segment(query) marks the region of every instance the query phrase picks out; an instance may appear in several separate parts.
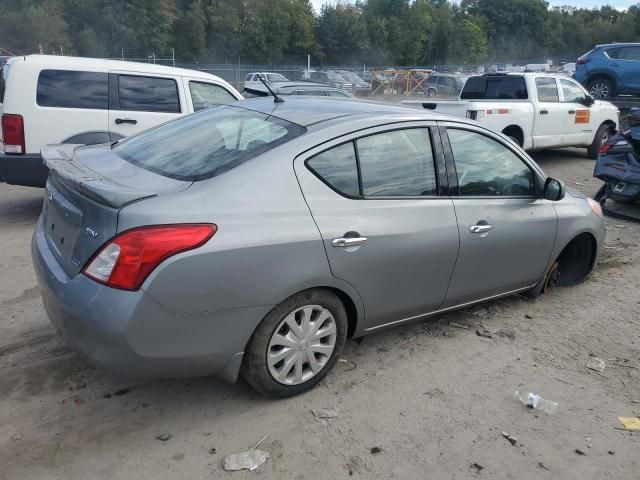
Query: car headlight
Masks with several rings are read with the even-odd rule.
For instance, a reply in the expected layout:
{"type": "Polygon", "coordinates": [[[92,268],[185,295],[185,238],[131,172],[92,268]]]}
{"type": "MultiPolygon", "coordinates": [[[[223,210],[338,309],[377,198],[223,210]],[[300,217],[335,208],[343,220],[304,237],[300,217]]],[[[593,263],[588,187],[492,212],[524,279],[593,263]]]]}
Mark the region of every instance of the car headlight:
{"type": "Polygon", "coordinates": [[[587,201],[593,212],[600,217],[603,217],[603,213],[601,205],[596,201],[591,198],[587,198],[587,201]]]}

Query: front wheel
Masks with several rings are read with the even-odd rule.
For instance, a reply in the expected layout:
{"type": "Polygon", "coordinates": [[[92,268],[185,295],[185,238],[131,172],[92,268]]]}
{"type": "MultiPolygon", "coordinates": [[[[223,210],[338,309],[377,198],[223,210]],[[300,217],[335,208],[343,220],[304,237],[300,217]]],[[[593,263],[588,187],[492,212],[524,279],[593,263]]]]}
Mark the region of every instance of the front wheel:
{"type": "Polygon", "coordinates": [[[592,143],[587,149],[587,154],[588,158],[593,159],[597,159],[600,147],[606,143],[609,140],[611,131],[609,125],[603,123],[598,129],[595,135],[594,139],[592,143]]]}
{"type": "Polygon", "coordinates": [[[347,316],[344,306],[338,297],[326,289],[313,289],[296,294],[275,307],[263,320],[253,334],[246,350],[242,368],[243,377],[260,393],[268,397],[283,398],[299,394],[308,391],[324,378],[334,365],[346,340],[347,332],[347,316]]]}

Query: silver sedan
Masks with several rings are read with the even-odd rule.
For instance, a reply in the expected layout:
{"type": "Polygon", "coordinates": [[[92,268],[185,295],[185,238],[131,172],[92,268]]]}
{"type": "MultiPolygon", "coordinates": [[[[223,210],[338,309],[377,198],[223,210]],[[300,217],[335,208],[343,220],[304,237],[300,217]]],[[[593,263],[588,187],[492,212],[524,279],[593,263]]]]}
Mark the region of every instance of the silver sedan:
{"type": "Polygon", "coordinates": [[[517,293],[537,297],[548,283],[564,286],[582,282],[595,265],[605,234],[600,205],[549,177],[512,141],[475,123],[411,109],[347,100],[288,97],[280,104],[267,97],[209,109],[169,123],[111,145],[84,147],[61,145],[48,147],[41,153],[50,171],[43,210],[32,241],[33,259],[46,311],[64,339],[96,364],[128,377],[166,377],[214,375],[234,382],[240,374],[263,395],[284,397],[304,392],[319,382],[333,367],[346,339],[483,301],[517,293]]]}

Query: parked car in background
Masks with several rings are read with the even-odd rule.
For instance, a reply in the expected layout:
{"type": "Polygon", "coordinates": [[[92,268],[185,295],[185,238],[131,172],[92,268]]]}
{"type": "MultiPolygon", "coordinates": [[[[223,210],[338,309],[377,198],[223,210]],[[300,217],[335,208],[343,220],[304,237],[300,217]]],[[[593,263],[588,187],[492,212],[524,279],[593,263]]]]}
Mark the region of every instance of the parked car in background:
{"type": "Polygon", "coordinates": [[[589,158],[596,158],[600,147],[617,128],[619,110],[613,105],[603,100],[594,100],[580,84],[564,75],[543,73],[522,73],[502,74],[498,73],[471,77],[466,81],[458,101],[450,100],[408,101],[404,103],[419,103],[425,108],[438,112],[473,119],[493,130],[504,134],[526,150],[566,147],[586,147],[589,158]]]}
{"type": "Polygon", "coordinates": [[[589,52],[580,57],[576,62],[576,69],[574,78],[584,85],[594,98],[605,98],[623,94],[640,94],[640,43],[615,43],[613,44],[599,45],[589,52]]]}
{"type": "Polygon", "coordinates": [[[461,91],[468,77],[467,75],[448,74],[438,73],[434,72],[427,78],[423,88],[427,96],[431,97],[438,96],[457,96],[461,91]]]}
{"type": "Polygon", "coordinates": [[[248,74],[245,78],[244,84],[244,88],[251,88],[262,87],[263,85],[258,76],[260,76],[269,84],[276,82],[285,82],[289,81],[286,77],[281,74],[277,73],[265,72],[254,72],[248,74]]]}
{"type": "MultiPolygon", "coordinates": [[[[304,82],[276,82],[269,85],[272,91],[278,95],[295,95],[318,96],[329,96],[339,98],[355,98],[351,92],[341,89],[335,88],[322,84],[302,81],[304,82]]],[[[261,84],[260,87],[245,89],[245,97],[268,96],[272,94],[261,84]]]]}
{"type": "Polygon", "coordinates": [[[575,74],[576,68],[576,63],[574,62],[567,62],[562,65],[559,70],[559,73],[562,73],[571,77],[575,74]]]}
{"type": "Polygon", "coordinates": [[[48,144],[95,144],[112,142],[178,117],[213,106],[232,102],[243,98],[232,86],[220,78],[203,72],[149,64],[62,56],[29,55],[10,59],[2,69],[2,89],[4,94],[0,100],[2,153],[0,153],[0,167],[8,184],[43,187],[48,173],[40,155],[41,149],[48,144]]]}
{"type": "Polygon", "coordinates": [[[367,96],[371,95],[372,91],[371,84],[363,80],[360,76],[355,73],[342,70],[338,70],[340,71],[335,71],[339,74],[346,80],[350,83],[351,87],[351,92],[358,96],[367,96]]]}
{"type": "Polygon", "coordinates": [[[549,281],[565,287],[582,282],[595,265],[606,234],[599,204],[547,175],[525,153],[506,138],[470,121],[412,109],[359,101],[291,97],[281,104],[270,98],[252,99],[199,112],[111,145],[84,147],[61,145],[45,147],[42,154],[51,170],[43,208],[32,239],[32,259],[47,315],[68,344],[100,366],[126,377],[155,378],[215,375],[234,382],[241,374],[260,394],[286,398],[314,388],[335,365],[346,340],[483,301],[523,292],[535,298],[549,281]]]}
{"type": "Polygon", "coordinates": [[[352,82],[350,82],[341,75],[334,71],[330,70],[326,71],[309,71],[309,80],[313,82],[324,84],[336,88],[351,90],[352,88],[352,82]]]}

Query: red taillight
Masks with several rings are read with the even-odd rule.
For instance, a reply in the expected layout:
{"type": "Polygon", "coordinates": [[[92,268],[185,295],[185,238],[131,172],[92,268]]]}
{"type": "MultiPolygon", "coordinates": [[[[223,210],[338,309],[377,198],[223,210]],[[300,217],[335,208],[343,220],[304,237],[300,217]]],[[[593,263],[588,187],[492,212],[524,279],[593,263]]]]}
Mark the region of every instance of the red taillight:
{"type": "Polygon", "coordinates": [[[576,64],[578,65],[582,65],[588,63],[589,60],[586,58],[581,57],[576,60],[576,64]]]}
{"type": "Polygon", "coordinates": [[[212,224],[184,224],[141,227],[132,229],[119,234],[101,248],[89,261],[83,270],[84,274],[93,280],[111,287],[127,290],[137,290],[152,271],[161,263],[168,258],[179,253],[197,248],[205,244],[217,231],[217,226],[212,224]]]}
{"type": "Polygon", "coordinates": [[[3,149],[5,153],[14,154],[24,154],[26,151],[25,145],[24,124],[22,115],[8,114],[3,114],[1,121],[3,144],[3,149]]]}
{"type": "Polygon", "coordinates": [[[599,154],[606,154],[613,146],[613,144],[606,143],[606,144],[601,145],[599,149],[599,154]]]}

